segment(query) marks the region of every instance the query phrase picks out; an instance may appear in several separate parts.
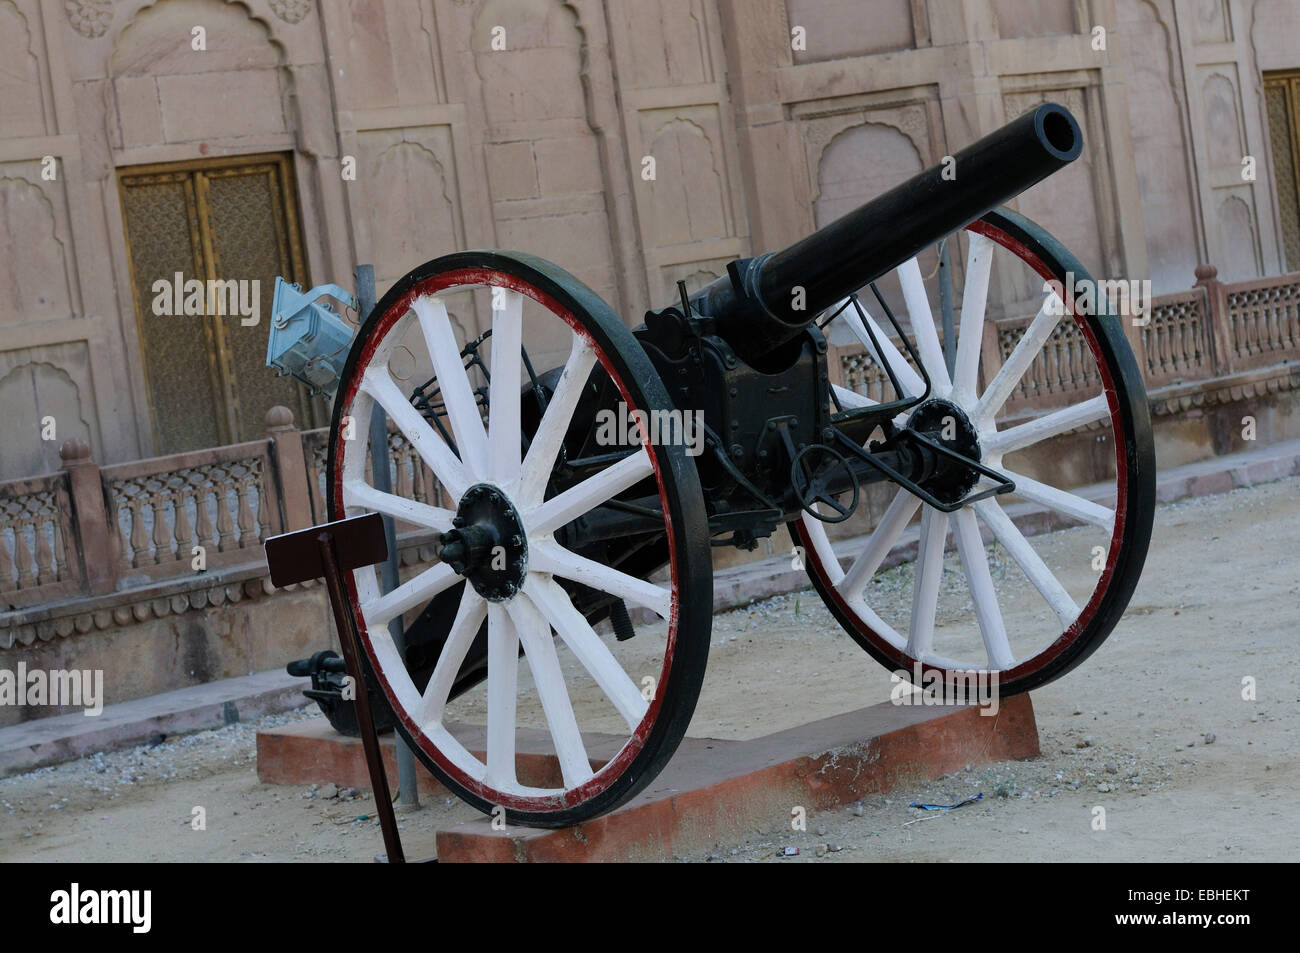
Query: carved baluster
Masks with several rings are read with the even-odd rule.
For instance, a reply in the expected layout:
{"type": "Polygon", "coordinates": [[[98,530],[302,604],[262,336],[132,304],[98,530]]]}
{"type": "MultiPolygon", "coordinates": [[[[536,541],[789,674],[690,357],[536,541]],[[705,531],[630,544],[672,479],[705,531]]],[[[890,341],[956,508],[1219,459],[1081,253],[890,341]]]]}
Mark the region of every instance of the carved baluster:
{"type": "Polygon", "coordinates": [[[229,507],[230,476],[228,471],[216,468],[213,472],[214,492],[217,510],[217,547],[219,552],[225,552],[236,546],[234,521],[229,507]]]}
{"type": "Polygon", "coordinates": [[[213,534],[213,527],[207,504],[210,488],[206,485],[196,485],[194,496],[196,511],[196,532],[198,545],[207,548],[216,544],[213,534]]]}
{"type": "Polygon", "coordinates": [[[14,575],[14,566],[10,551],[4,531],[4,527],[0,527],[0,592],[12,591],[16,586],[14,575]]]}
{"type": "Polygon", "coordinates": [[[115,495],[111,515],[111,529],[117,552],[117,564],[119,568],[125,568],[129,566],[129,559],[127,539],[128,535],[128,529],[122,525],[122,518],[123,512],[122,505],[124,501],[121,497],[115,495]]]}
{"type": "Polygon", "coordinates": [[[57,575],[54,571],[54,559],[49,537],[46,531],[47,522],[35,518],[32,523],[35,536],[36,546],[36,581],[38,585],[43,585],[57,580],[57,575]]]}
{"type": "Polygon", "coordinates": [[[237,500],[237,522],[239,533],[238,547],[244,548],[255,544],[254,530],[254,519],[249,500],[249,492],[252,481],[250,473],[239,480],[236,486],[237,500]]]}
{"type": "Polygon", "coordinates": [[[1279,313],[1281,309],[1280,294],[1276,288],[1270,295],[1270,305],[1268,309],[1269,341],[1269,350],[1275,350],[1281,347],[1282,332],[1279,320],[1279,313]]]}
{"type": "Polygon", "coordinates": [[[188,473],[181,477],[180,485],[173,494],[174,518],[174,532],[176,543],[176,557],[178,561],[187,559],[191,556],[192,542],[192,529],[188,514],[186,490],[188,486],[188,473]]]}
{"type": "Polygon", "coordinates": [[[408,452],[408,456],[412,470],[413,493],[418,501],[425,503],[433,503],[433,498],[423,465],[418,455],[408,452]]]}
{"type": "Polygon", "coordinates": [[[69,576],[69,570],[66,547],[61,520],[56,510],[56,516],[52,522],[54,541],[55,579],[61,581],[66,580],[69,576]]]}
{"type": "Polygon", "coordinates": [[[18,578],[17,589],[30,588],[34,581],[32,556],[26,540],[26,530],[27,522],[19,522],[14,526],[15,540],[15,546],[14,555],[18,570],[18,578]]]}
{"type": "Polygon", "coordinates": [[[132,554],[131,565],[136,568],[141,568],[142,557],[148,557],[148,537],[146,533],[142,510],[142,496],[138,493],[130,498],[129,503],[131,522],[130,542],[132,554]]]}
{"type": "Polygon", "coordinates": [[[172,531],[166,520],[166,505],[171,496],[163,490],[157,490],[150,496],[150,503],[153,516],[153,527],[152,536],[154,552],[152,562],[158,566],[173,559],[173,554],[171,549],[172,531]]]}
{"type": "Polygon", "coordinates": [[[257,496],[258,504],[256,517],[257,525],[256,541],[260,542],[267,537],[270,517],[269,513],[267,495],[264,483],[258,481],[254,486],[257,496]]]}

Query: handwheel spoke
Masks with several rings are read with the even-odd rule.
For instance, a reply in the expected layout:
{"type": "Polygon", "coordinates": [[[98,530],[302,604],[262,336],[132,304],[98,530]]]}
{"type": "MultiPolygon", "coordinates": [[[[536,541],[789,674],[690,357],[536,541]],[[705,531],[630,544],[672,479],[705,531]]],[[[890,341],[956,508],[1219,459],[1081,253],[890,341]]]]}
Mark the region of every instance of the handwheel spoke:
{"type": "Polygon", "coordinates": [[[991,575],[985,550],[975,513],[971,508],[963,508],[954,514],[954,539],[967,581],[987,655],[989,668],[995,670],[1007,670],[1015,664],[991,575]]]}
{"type": "Polygon", "coordinates": [[[523,462],[519,494],[520,503],[525,506],[535,505],[542,500],[563,439],[572,420],[576,407],[596,360],[595,352],[586,339],[575,333],[572,337],[572,348],[554,392],[546,408],[523,462]]]}
{"type": "Polygon", "coordinates": [[[874,574],[893,547],[922,501],[907,490],[899,489],[869,538],[863,551],[857,556],[837,588],[846,595],[855,595],[862,592],[867,582],[874,574]]]}
{"type": "Polygon", "coordinates": [[[897,272],[902,288],[911,327],[916,339],[917,352],[931,380],[937,396],[945,396],[952,386],[945,360],[917,259],[913,257],[898,267],[897,272]]]}
{"type": "Polygon", "coordinates": [[[524,591],[554,628],[626,722],[630,730],[635,730],[648,711],[648,703],[634,682],[562,588],[552,580],[531,575],[525,583],[524,591]]]}
{"type": "Polygon", "coordinates": [[[932,650],[937,612],[938,593],[942,576],[948,520],[947,514],[927,506],[922,513],[918,553],[915,565],[912,607],[906,651],[913,658],[920,658],[932,650]]]}
{"type": "Polygon", "coordinates": [[[521,430],[520,421],[521,395],[520,380],[523,295],[513,291],[503,291],[500,310],[493,310],[491,346],[491,375],[489,389],[489,428],[490,478],[503,487],[518,478],[521,459],[521,430]]]}
{"type": "Polygon", "coordinates": [[[967,260],[953,378],[953,399],[963,407],[975,397],[980,357],[982,346],[986,305],[995,243],[979,233],[971,233],[967,260]]]}
{"type": "Polygon", "coordinates": [[[566,549],[553,541],[536,543],[529,550],[529,570],[557,575],[652,610],[661,617],[668,618],[673,603],[671,590],[607,566],[566,549]]]}
{"type": "Polygon", "coordinates": [[[447,444],[409,402],[383,368],[372,367],[364,373],[361,388],[382,406],[404,436],[433,472],[452,499],[459,499],[469,485],[469,479],[465,469],[447,444]]]}
{"type": "Polygon", "coordinates": [[[864,305],[860,301],[863,317],[859,317],[856,310],[850,306],[840,313],[842,317],[870,355],[882,368],[892,370],[904,392],[899,397],[918,397],[925,391],[925,385],[920,375],[916,372],[889,338],[874,320],[864,305]],[[880,348],[872,344],[873,333],[880,348]]]}
{"type": "Polygon", "coordinates": [[[1045,299],[1043,304],[976,404],[973,416],[976,420],[990,422],[1009,398],[1059,323],[1063,308],[1051,307],[1054,291],[1045,299]]]}
{"type": "Polygon", "coordinates": [[[345,507],[359,507],[444,533],[451,528],[454,513],[449,510],[433,506],[393,494],[380,491],[360,480],[344,480],[343,491],[345,507]]]}
{"type": "Polygon", "coordinates": [[[1080,610],[1076,603],[1018,528],[997,502],[991,499],[975,502],[975,509],[998,541],[1007,551],[1046,601],[1062,625],[1068,628],[1078,617],[1080,610]]]}
{"type": "Polygon", "coordinates": [[[653,467],[647,450],[643,447],[625,458],[541,504],[526,521],[530,534],[541,536],[554,531],[653,474],[653,467]]]}
{"type": "Polygon", "coordinates": [[[1003,470],[1004,474],[1016,484],[1015,494],[1036,503],[1109,531],[1113,528],[1115,514],[1113,510],[1074,494],[1047,485],[1011,471],[1003,470]]]}
{"type": "Polygon", "coordinates": [[[368,626],[373,628],[383,625],[414,607],[424,604],[456,582],[460,577],[445,563],[437,563],[386,594],[367,602],[362,602],[359,607],[368,626]]]}
{"type": "Polygon", "coordinates": [[[592,777],[593,773],[576,720],[547,622],[527,596],[517,596],[505,605],[522,644],[555,747],[566,789],[577,787],[592,777]]]}
{"type": "Polygon", "coordinates": [[[1103,418],[1109,414],[1109,406],[1105,395],[1099,395],[1078,404],[1042,415],[1027,422],[990,435],[982,441],[987,454],[1006,454],[1031,446],[1051,437],[1056,436],[1103,418]]]}
{"type": "Polygon", "coordinates": [[[515,752],[519,637],[511,617],[500,604],[492,603],[488,605],[488,679],[487,694],[486,781],[497,786],[513,786],[516,782],[515,752]]]}
{"type": "Polygon", "coordinates": [[[478,406],[470,384],[445,306],[439,298],[421,294],[412,304],[412,310],[416,313],[437,378],[438,385],[463,464],[472,476],[482,480],[488,474],[487,443],[478,406]]]}
{"type": "Polygon", "coordinates": [[[418,707],[412,714],[416,724],[423,729],[440,723],[453,685],[468,651],[484,619],[487,603],[471,586],[465,586],[456,615],[418,707]]]}

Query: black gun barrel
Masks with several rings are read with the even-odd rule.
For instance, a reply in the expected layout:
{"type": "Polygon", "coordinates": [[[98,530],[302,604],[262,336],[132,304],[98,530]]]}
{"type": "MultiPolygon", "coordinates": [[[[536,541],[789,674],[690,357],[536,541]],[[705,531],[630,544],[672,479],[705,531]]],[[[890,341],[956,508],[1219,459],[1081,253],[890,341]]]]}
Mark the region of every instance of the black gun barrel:
{"type": "Polygon", "coordinates": [[[1082,132],[1071,112],[1057,104],[1046,102],[938,164],[868,202],[784,250],[776,253],[731,263],[727,273],[691,297],[692,309],[714,319],[719,333],[744,358],[752,363],[794,337],[823,311],[956,230],[1021,193],[1078,157],[1082,148],[1082,132]]]}

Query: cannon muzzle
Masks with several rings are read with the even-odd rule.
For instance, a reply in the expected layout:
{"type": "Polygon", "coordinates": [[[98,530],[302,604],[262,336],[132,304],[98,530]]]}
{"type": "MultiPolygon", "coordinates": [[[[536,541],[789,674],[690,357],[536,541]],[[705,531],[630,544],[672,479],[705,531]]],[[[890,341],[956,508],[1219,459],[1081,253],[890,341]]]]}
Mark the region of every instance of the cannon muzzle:
{"type": "Polygon", "coordinates": [[[951,233],[1022,192],[1078,157],[1082,147],[1081,129],[1069,110],[1052,102],[1039,106],[955,154],[951,161],[938,164],[868,202],[784,250],[731,263],[727,274],[690,297],[693,310],[714,319],[717,331],[748,362],[755,363],[797,335],[823,311],[951,233]]]}

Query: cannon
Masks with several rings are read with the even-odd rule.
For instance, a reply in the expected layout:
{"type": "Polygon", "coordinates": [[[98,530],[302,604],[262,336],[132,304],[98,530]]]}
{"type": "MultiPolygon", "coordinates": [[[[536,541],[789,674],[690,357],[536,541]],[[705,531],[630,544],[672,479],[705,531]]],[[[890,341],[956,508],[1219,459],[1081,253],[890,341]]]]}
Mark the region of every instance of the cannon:
{"type": "Polygon", "coordinates": [[[372,683],[419,758],[450,790],[487,813],[503,807],[509,822],[557,828],[607,812],[643,789],[671,757],[694,713],[709,652],[713,607],[713,548],[770,545],[806,571],[829,611],[861,649],[907,679],[969,686],[971,673],[990,677],[1003,697],[1058,679],[1097,648],[1120,620],[1143,567],[1153,520],[1155,463],[1146,395],[1120,319],[1101,299],[1079,306],[1089,271],[1053,237],[1003,204],[1074,160],[1083,148],[1080,127],[1066,108],[1046,103],[784,250],[731,262],[725,275],[645,315],[635,328],[569,272],[530,254],[496,250],[461,251],[422,264],[396,282],[353,333],[309,295],[278,294],[267,361],[333,396],[325,491],[331,520],[377,511],[429,546],[435,560],[386,592],[372,567],[350,573],[347,589],[372,683]],[[389,492],[370,477],[370,421],[382,408],[398,458],[389,492]],[[830,341],[856,341],[877,389],[848,386],[830,372],[830,341]],[[965,251],[959,300],[923,269],[938,244],[965,251]],[[1105,477],[1085,490],[1057,486],[1075,474],[1105,477]],[[949,320],[935,320],[935,292],[952,306],[949,320]],[[387,626],[397,618],[405,635],[400,651],[387,626]],[[784,526],[791,543],[771,542],[784,526]]]}

